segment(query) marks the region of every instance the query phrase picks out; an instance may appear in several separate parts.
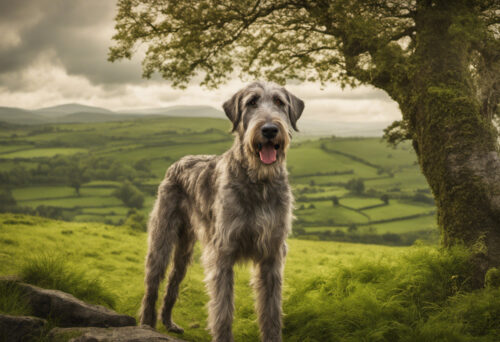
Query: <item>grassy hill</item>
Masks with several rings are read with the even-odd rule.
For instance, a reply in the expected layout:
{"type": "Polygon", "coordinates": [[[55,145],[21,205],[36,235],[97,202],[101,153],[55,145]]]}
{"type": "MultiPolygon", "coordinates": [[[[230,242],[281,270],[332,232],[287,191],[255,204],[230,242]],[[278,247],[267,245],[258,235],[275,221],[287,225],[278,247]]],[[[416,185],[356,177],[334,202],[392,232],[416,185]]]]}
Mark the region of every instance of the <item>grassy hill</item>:
{"type": "MultiPolygon", "coordinates": [[[[471,271],[467,262],[468,254],[460,248],[445,252],[426,246],[394,247],[289,239],[289,253],[286,264],[284,288],[284,337],[286,341],[497,341],[500,336],[500,290],[493,286],[469,293],[468,275],[471,271]]],[[[17,274],[25,280],[46,287],[68,291],[83,299],[115,308],[119,312],[135,316],[139,307],[143,291],[143,262],[146,250],[146,233],[126,227],[91,223],[64,222],[24,215],[0,214],[0,275],[17,274]]],[[[197,245],[192,265],[181,287],[179,299],[174,311],[174,320],[186,329],[182,338],[191,341],[209,341],[210,337],[205,329],[207,297],[203,283],[203,272],[199,261],[200,251],[197,245]]],[[[234,332],[236,341],[259,341],[250,283],[250,265],[236,266],[235,278],[236,302],[234,332]]],[[[21,304],[22,300],[0,286],[0,313],[27,314],[21,304]]]]}
{"type": "MultiPolygon", "coordinates": [[[[6,126],[0,132],[0,185],[9,188],[18,206],[34,210],[41,206],[57,208],[65,220],[103,222],[111,224],[123,224],[129,210],[113,193],[123,182],[130,181],[146,196],[141,211],[146,216],[154,200],[156,188],[169,165],[186,154],[220,154],[232,145],[232,137],[229,133],[229,121],[211,118],[150,117],[116,122],[59,124],[28,126],[6,126]],[[81,173],[82,183],[78,193],[71,187],[69,166],[81,173]]],[[[435,208],[426,182],[419,170],[414,153],[407,143],[395,149],[389,147],[378,138],[321,138],[323,139],[293,141],[288,160],[290,179],[296,199],[295,235],[302,238],[401,245],[410,245],[417,239],[436,241],[435,208]],[[362,189],[353,188],[352,183],[361,184],[362,189]]]]}

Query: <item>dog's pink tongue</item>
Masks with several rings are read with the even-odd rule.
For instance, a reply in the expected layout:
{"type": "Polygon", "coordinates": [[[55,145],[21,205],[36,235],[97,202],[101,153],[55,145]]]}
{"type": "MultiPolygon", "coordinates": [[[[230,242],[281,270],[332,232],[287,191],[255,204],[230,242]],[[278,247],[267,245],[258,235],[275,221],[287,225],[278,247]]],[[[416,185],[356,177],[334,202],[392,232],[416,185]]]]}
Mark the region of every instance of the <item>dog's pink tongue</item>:
{"type": "Polygon", "coordinates": [[[262,148],[260,152],[259,151],[261,161],[266,164],[270,164],[276,161],[276,150],[275,150],[273,145],[271,144],[265,144],[262,148]]]}

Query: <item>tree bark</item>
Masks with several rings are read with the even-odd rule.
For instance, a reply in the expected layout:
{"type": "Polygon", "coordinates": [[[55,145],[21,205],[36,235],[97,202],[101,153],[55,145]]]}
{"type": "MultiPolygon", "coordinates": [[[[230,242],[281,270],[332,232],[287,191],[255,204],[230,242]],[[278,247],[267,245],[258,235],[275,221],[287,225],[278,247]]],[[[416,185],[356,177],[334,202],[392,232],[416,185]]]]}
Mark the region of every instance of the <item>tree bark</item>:
{"type": "Polygon", "coordinates": [[[476,288],[483,286],[485,273],[489,268],[500,265],[500,160],[498,150],[497,134],[490,120],[486,120],[480,113],[480,105],[470,78],[469,63],[470,54],[465,30],[461,31],[459,26],[460,18],[473,17],[466,3],[441,1],[437,6],[429,4],[420,4],[416,21],[418,30],[415,56],[418,66],[412,81],[414,88],[413,103],[404,106],[409,109],[404,115],[409,121],[415,137],[414,144],[421,168],[434,194],[438,211],[438,224],[442,232],[442,243],[446,246],[462,244],[472,249],[472,262],[474,266],[472,286],[476,288]]]}

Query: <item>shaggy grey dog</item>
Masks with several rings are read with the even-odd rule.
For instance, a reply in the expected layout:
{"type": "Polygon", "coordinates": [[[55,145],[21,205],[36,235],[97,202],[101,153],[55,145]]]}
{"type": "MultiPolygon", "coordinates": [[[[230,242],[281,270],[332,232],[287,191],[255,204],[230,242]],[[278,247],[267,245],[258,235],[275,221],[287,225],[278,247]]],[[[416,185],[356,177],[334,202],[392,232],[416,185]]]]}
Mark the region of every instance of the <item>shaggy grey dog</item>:
{"type": "Polygon", "coordinates": [[[257,82],[249,85],[238,92],[223,104],[224,111],[233,124],[235,138],[233,146],[221,156],[209,155],[186,156],[171,166],[159,187],[157,199],[149,221],[149,247],[146,261],[145,290],[141,311],[141,323],[154,327],[157,320],[155,306],[159,283],[163,279],[172,251],[174,256],[161,314],[161,320],[169,331],[180,332],[184,331],[171,320],[172,309],[178,295],[179,286],[186,273],[196,239],[201,241],[203,248],[202,261],[205,271],[205,282],[210,296],[208,325],[214,341],[233,341],[232,326],[234,308],[233,299],[233,266],[237,261],[252,260],[254,264],[252,284],[256,292],[256,308],[262,341],[281,341],[281,294],[283,267],[287,248],[285,240],[291,228],[293,197],[289,186],[285,160],[290,141],[292,128],[297,130],[296,123],[304,108],[304,102],[276,84],[257,82]]]}

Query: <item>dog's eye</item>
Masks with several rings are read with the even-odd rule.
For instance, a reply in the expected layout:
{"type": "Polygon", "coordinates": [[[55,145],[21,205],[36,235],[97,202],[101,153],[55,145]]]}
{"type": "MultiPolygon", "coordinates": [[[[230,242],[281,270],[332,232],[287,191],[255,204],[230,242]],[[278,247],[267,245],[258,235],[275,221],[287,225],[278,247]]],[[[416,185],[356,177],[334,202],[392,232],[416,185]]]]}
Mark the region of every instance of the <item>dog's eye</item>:
{"type": "Polygon", "coordinates": [[[247,102],[247,106],[253,106],[257,105],[258,98],[256,97],[255,97],[251,99],[247,102]]]}
{"type": "Polygon", "coordinates": [[[282,101],[278,98],[274,98],[274,104],[280,107],[284,106],[284,102],[282,101]]]}

